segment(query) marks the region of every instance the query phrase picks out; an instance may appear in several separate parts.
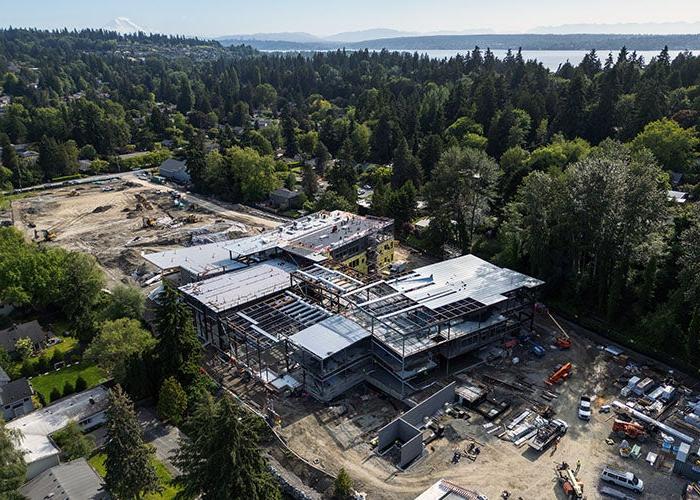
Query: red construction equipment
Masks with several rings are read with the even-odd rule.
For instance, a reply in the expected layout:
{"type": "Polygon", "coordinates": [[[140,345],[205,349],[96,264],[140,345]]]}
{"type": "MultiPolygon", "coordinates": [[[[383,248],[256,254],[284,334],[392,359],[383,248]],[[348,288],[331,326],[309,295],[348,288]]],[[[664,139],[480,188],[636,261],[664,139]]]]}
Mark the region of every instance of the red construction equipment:
{"type": "Polygon", "coordinates": [[[551,386],[556,384],[561,381],[568,379],[571,373],[573,366],[571,362],[568,362],[560,367],[545,380],[545,384],[551,386]]]}
{"type": "Polygon", "coordinates": [[[617,419],[614,420],[612,430],[620,435],[623,435],[631,439],[638,439],[642,440],[646,438],[648,434],[644,426],[638,422],[632,421],[626,421],[617,419]]]}
{"type": "Polygon", "coordinates": [[[565,330],[549,311],[547,307],[543,304],[537,302],[535,309],[537,312],[548,316],[556,326],[559,330],[562,333],[555,338],[555,343],[557,347],[563,350],[571,348],[572,344],[572,340],[568,334],[565,330]]]}

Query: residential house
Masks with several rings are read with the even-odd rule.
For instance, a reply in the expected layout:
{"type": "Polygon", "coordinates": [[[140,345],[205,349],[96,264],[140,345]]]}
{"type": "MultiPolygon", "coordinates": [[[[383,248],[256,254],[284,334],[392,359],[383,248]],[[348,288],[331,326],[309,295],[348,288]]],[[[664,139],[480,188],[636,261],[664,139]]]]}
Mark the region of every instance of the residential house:
{"type": "Polygon", "coordinates": [[[284,188],[280,188],[270,193],[270,204],[274,207],[280,210],[299,209],[302,205],[302,200],[301,193],[284,188]]]}
{"type": "Polygon", "coordinates": [[[190,182],[190,176],[187,170],[186,163],[185,161],[170,158],[161,163],[159,170],[160,176],[181,184],[186,184],[190,182]]]}
{"type": "Polygon", "coordinates": [[[30,322],[12,326],[8,329],[0,331],[0,346],[9,353],[14,352],[16,343],[20,338],[29,338],[33,343],[35,348],[38,349],[47,341],[50,336],[50,332],[45,331],[38,322],[35,320],[30,322]]]}
{"type": "Polygon", "coordinates": [[[23,377],[19,379],[0,386],[0,405],[2,405],[2,415],[4,420],[8,421],[26,414],[34,410],[32,399],[33,392],[32,388],[27,379],[23,377]]]}
{"type": "Polygon", "coordinates": [[[7,428],[16,429],[22,432],[20,447],[25,453],[24,457],[27,465],[27,480],[31,480],[43,472],[59,464],[60,450],[49,436],[66,426],[70,421],[76,421],[81,428],[87,431],[100,425],[106,421],[106,411],[108,404],[108,390],[103,386],[98,386],[92,389],[66,397],[44,408],[33,411],[8,423],[7,428]]]}
{"type": "Polygon", "coordinates": [[[68,500],[103,500],[111,498],[101,478],[83,457],[73,461],[55,466],[45,471],[21,487],[18,492],[24,497],[30,500],[43,500],[47,499],[68,500]]]}

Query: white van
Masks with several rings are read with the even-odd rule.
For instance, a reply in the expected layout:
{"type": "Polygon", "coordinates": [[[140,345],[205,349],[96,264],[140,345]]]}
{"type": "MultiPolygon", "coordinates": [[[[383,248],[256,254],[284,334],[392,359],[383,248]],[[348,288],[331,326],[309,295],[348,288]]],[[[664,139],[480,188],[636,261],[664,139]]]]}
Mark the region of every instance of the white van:
{"type": "Polygon", "coordinates": [[[612,484],[638,492],[642,492],[644,489],[644,485],[643,481],[630,472],[623,472],[606,466],[601,473],[601,479],[612,484]]]}

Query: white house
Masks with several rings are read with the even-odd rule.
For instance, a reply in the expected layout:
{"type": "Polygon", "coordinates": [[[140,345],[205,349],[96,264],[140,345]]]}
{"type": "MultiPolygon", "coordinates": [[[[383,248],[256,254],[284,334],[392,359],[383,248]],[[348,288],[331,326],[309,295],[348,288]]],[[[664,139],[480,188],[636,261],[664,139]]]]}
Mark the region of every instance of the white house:
{"type": "Polygon", "coordinates": [[[25,460],[27,464],[27,481],[46,470],[59,464],[60,449],[55,445],[50,435],[66,426],[70,421],[76,421],[83,430],[89,430],[105,422],[108,402],[108,390],[102,386],[98,386],[92,389],[64,398],[44,408],[32,412],[8,423],[7,427],[21,431],[23,435],[20,446],[25,453],[25,460]]]}

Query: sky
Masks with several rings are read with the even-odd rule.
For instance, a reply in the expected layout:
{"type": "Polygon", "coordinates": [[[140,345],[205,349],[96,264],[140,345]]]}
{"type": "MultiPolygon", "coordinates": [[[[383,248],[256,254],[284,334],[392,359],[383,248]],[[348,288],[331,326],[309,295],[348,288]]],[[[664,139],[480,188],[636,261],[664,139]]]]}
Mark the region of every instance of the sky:
{"type": "Polygon", "coordinates": [[[100,0],[0,0],[0,26],[51,28],[103,27],[118,17],[126,17],[136,24],[154,32],[212,37],[226,35],[265,32],[307,32],[322,36],[340,32],[376,28],[387,28],[419,32],[475,30],[488,30],[496,32],[524,32],[540,26],[558,26],[564,24],[601,23],[700,22],[700,0],[393,0],[100,0]]]}

